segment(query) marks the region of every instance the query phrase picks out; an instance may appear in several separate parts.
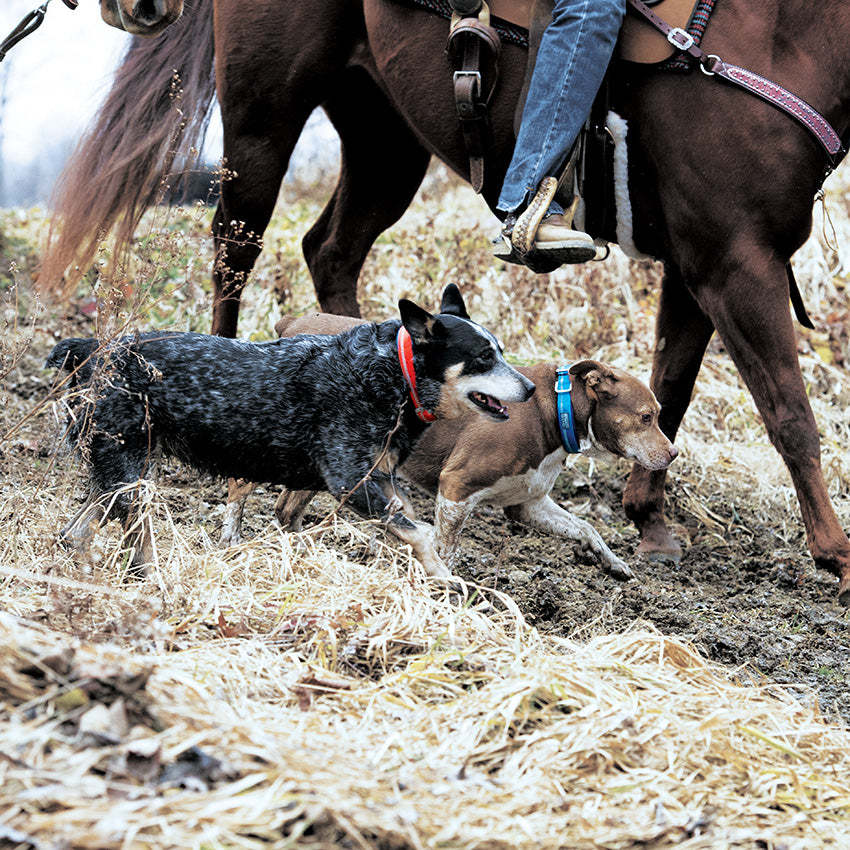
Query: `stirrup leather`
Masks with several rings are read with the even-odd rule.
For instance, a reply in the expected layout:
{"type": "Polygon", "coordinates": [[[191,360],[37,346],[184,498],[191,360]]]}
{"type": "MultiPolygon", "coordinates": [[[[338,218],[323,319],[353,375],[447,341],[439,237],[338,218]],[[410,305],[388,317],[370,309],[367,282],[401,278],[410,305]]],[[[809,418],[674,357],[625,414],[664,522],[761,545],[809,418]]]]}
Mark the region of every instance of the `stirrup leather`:
{"type": "Polygon", "coordinates": [[[480,193],[484,183],[484,155],[490,145],[490,130],[488,112],[488,105],[498,79],[498,63],[501,47],[500,36],[490,24],[489,6],[482,2],[476,16],[464,16],[454,11],[446,47],[446,52],[455,70],[453,75],[456,107],[465,145],[470,160],[470,182],[475,192],[480,193]]]}

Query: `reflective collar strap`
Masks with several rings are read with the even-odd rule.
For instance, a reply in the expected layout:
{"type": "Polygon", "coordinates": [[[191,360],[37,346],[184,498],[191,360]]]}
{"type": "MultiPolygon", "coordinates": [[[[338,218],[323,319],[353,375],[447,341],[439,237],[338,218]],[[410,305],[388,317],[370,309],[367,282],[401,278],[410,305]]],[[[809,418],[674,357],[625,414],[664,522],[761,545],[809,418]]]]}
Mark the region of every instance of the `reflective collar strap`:
{"type": "Polygon", "coordinates": [[[562,442],[564,447],[568,453],[580,453],[579,441],[576,434],[571,396],[571,384],[569,374],[569,364],[557,369],[556,387],[558,420],[562,442]]]}
{"type": "Polygon", "coordinates": [[[414,406],[417,417],[422,421],[428,423],[435,421],[437,417],[421,405],[416,386],[416,378],[413,360],[412,340],[407,330],[402,326],[399,330],[397,336],[397,347],[399,360],[403,375],[408,386],[411,400],[414,406]]]}

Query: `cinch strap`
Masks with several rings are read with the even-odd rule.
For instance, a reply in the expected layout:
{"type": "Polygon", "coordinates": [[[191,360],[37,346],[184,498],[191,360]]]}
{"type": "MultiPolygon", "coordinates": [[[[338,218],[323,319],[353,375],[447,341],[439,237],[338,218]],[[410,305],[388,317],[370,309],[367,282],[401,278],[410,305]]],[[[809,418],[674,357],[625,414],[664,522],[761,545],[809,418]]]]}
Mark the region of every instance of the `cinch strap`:
{"type": "Polygon", "coordinates": [[[412,339],[403,325],[399,330],[397,336],[397,347],[399,360],[403,375],[408,386],[411,400],[414,406],[417,417],[422,421],[428,423],[435,421],[436,417],[421,404],[416,387],[416,378],[413,361],[412,339]]]}
{"type": "Polygon", "coordinates": [[[568,364],[557,369],[556,387],[558,419],[562,442],[567,453],[580,453],[579,441],[576,435],[571,396],[571,385],[568,364]]]}

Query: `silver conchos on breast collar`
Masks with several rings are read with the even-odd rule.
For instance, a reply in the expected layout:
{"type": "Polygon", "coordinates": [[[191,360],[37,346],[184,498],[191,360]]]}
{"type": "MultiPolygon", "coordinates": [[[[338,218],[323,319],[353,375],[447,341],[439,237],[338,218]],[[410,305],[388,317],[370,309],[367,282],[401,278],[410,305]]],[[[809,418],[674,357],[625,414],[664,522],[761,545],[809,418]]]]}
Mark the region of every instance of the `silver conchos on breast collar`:
{"type": "Polygon", "coordinates": [[[412,341],[408,331],[403,325],[399,330],[397,336],[397,347],[399,360],[404,377],[409,389],[409,393],[417,416],[423,422],[430,423],[436,420],[436,416],[423,406],[418,395],[413,358],[412,341]]]}
{"type": "Polygon", "coordinates": [[[571,384],[568,365],[557,368],[556,389],[558,420],[561,437],[564,448],[569,453],[580,453],[579,442],[575,430],[575,426],[571,396],[571,384]]]}

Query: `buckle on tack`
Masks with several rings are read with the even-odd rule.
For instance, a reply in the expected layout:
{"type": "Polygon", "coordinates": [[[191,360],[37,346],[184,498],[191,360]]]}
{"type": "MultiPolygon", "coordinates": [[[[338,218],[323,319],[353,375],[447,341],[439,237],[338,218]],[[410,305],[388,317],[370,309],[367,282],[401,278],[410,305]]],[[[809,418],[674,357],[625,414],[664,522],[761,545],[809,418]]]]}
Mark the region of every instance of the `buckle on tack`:
{"type": "Polygon", "coordinates": [[[695,38],[682,28],[676,27],[670,30],[666,36],[669,43],[680,50],[687,51],[695,44],[695,38]]]}
{"type": "Polygon", "coordinates": [[[571,397],[571,383],[569,373],[569,364],[558,368],[556,374],[556,390],[558,421],[562,442],[566,451],[572,454],[580,453],[579,441],[576,434],[571,397]]]}

